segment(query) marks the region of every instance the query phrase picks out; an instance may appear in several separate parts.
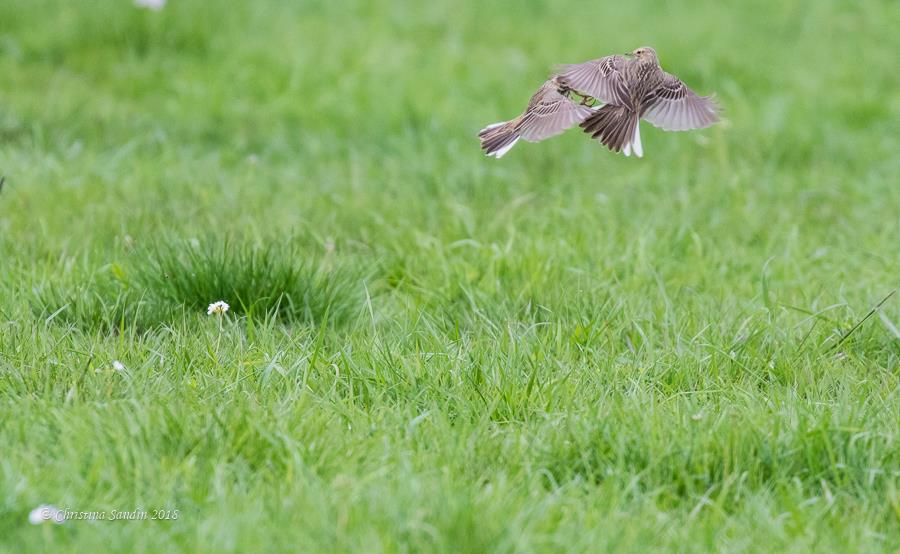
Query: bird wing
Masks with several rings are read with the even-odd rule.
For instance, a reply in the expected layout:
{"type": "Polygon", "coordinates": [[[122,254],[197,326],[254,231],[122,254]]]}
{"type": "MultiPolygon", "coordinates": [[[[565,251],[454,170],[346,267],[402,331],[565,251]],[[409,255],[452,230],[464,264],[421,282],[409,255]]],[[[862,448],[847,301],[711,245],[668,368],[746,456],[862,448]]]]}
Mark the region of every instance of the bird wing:
{"type": "Polygon", "coordinates": [[[662,82],[652,93],[642,117],[655,126],[668,131],[679,131],[705,128],[719,121],[718,113],[719,109],[712,97],[700,97],[680,80],[667,72],[662,82]]]}
{"type": "Polygon", "coordinates": [[[580,123],[593,112],[592,108],[575,102],[567,96],[559,92],[558,85],[553,79],[545,83],[531,99],[528,107],[516,126],[517,133],[524,139],[531,142],[536,142],[559,134],[571,127],[580,123]]]}
{"type": "Polygon", "coordinates": [[[581,94],[591,96],[604,103],[623,104],[628,102],[628,98],[625,80],[622,75],[622,68],[627,61],[620,55],[612,55],[579,64],[562,65],[556,69],[561,83],[581,94]]]}

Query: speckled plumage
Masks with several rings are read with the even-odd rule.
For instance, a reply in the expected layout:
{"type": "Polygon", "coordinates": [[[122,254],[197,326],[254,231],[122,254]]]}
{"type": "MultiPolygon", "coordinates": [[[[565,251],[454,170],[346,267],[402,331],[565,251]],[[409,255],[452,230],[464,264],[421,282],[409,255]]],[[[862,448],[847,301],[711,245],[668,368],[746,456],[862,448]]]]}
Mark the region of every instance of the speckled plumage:
{"type": "Polygon", "coordinates": [[[486,155],[501,157],[521,138],[536,142],[560,133],[577,123],[589,134],[613,151],[642,156],[639,123],[641,118],[665,130],[675,131],[704,128],[718,121],[718,107],[711,97],[700,97],[681,81],[661,68],[655,50],[649,47],[642,47],[625,56],[613,55],[582,63],[562,66],[533,96],[525,112],[516,119],[488,126],[478,134],[486,155]],[[585,105],[594,98],[604,104],[596,108],[585,105]],[[584,99],[578,104],[570,97],[574,94],[584,99]]]}
{"type": "Polygon", "coordinates": [[[554,76],[543,84],[531,98],[525,111],[519,116],[512,120],[491,125],[478,132],[482,148],[488,156],[502,157],[520,138],[532,142],[537,142],[556,135],[579,123],[592,114],[592,110],[589,106],[577,103],[570,98],[571,90],[559,83],[558,79],[554,76]]]}
{"type": "Polygon", "coordinates": [[[613,151],[642,155],[639,130],[639,120],[644,119],[665,130],[687,130],[704,128],[718,121],[718,107],[710,97],[700,97],[677,78],[661,69],[655,50],[649,47],[637,48],[629,57],[616,55],[560,68],[559,81],[578,93],[593,96],[606,104],[580,124],[584,130],[613,151]]]}

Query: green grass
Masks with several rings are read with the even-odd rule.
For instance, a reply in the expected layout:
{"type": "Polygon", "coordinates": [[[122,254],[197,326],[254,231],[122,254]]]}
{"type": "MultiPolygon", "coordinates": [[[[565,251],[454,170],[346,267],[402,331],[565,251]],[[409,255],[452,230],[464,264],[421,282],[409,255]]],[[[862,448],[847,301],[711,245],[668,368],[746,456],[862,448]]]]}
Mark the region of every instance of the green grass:
{"type": "Polygon", "coordinates": [[[129,264],[112,263],[90,278],[83,280],[70,290],[61,290],[52,280],[39,286],[33,302],[36,314],[47,323],[57,320],[85,330],[118,331],[130,330],[152,331],[167,323],[175,323],[191,313],[194,321],[200,319],[211,298],[225,301],[233,314],[246,316],[248,322],[270,322],[342,325],[359,312],[362,304],[364,276],[361,272],[332,267],[328,254],[316,257],[290,243],[276,242],[263,247],[236,243],[228,237],[216,239],[212,237],[203,242],[195,238],[186,241],[172,240],[148,247],[134,248],[127,257],[129,264]]]}
{"type": "Polygon", "coordinates": [[[0,551],[709,552],[898,552],[900,545],[900,295],[858,326],[870,309],[900,285],[900,78],[896,70],[900,5],[885,1],[626,2],[608,6],[578,2],[241,2],[174,0],[160,13],[137,10],[127,0],[41,1],[0,3],[0,257],[0,551]],[[716,92],[728,121],[701,133],[668,133],[643,125],[644,160],[614,156],[575,131],[538,145],[521,143],[502,161],[482,157],[474,135],[484,124],[515,116],[552,66],[645,45],[657,47],[663,66],[703,94],[716,92]],[[27,513],[43,502],[75,510],[178,509],[176,521],[86,522],[32,526],[27,513]],[[206,304],[222,299],[233,305],[226,317],[207,317],[206,304]]]}

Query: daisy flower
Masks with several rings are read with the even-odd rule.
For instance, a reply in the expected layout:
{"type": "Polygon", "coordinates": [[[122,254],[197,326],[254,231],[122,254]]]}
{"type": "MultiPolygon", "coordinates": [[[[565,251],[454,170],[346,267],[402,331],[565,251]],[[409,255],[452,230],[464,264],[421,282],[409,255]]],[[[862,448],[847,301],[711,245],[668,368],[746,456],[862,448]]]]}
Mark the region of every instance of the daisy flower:
{"type": "Polygon", "coordinates": [[[218,301],[213,303],[208,306],[207,314],[210,315],[216,314],[221,315],[225,314],[229,309],[229,305],[223,301],[218,301]]]}

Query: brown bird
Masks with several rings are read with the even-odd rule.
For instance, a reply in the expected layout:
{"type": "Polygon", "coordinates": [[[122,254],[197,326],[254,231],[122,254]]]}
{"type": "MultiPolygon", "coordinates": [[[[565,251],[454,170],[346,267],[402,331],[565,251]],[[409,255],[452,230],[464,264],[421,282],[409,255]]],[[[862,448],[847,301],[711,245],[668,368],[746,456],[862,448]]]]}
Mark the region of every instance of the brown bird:
{"type": "Polygon", "coordinates": [[[537,142],[559,134],[571,127],[582,122],[595,111],[587,105],[584,98],[580,104],[570,98],[571,89],[561,84],[557,76],[553,76],[541,86],[531,98],[524,113],[512,120],[493,124],[481,130],[478,135],[481,142],[481,147],[488,156],[502,157],[521,139],[532,142],[537,142]]]}
{"type": "Polygon", "coordinates": [[[614,55],[582,63],[562,66],[532,97],[525,112],[513,120],[490,125],[479,132],[482,148],[488,156],[503,157],[521,137],[534,143],[556,135],[577,124],[612,151],[642,157],[643,152],[638,121],[642,118],[665,130],[676,131],[705,128],[717,122],[719,109],[711,96],[701,97],[674,76],[661,69],[654,48],[641,47],[626,55],[614,55]],[[594,99],[600,100],[604,105],[591,108],[594,99]],[[578,104],[572,99],[573,95],[582,97],[578,104]]]}
{"type": "Polygon", "coordinates": [[[593,97],[605,103],[579,124],[585,131],[612,151],[623,151],[626,156],[633,153],[640,158],[643,154],[638,121],[642,118],[666,131],[679,131],[705,128],[719,121],[718,107],[711,97],[701,97],[691,90],[681,80],[661,69],[655,50],[650,47],[640,47],[625,56],[613,55],[579,64],[564,66],[559,69],[557,81],[580,94],[593,97]]]}

